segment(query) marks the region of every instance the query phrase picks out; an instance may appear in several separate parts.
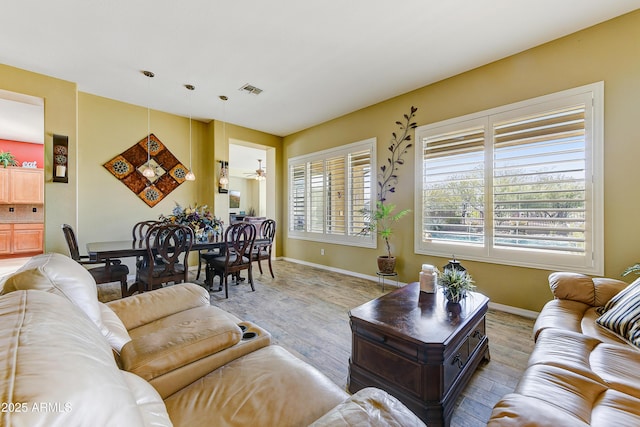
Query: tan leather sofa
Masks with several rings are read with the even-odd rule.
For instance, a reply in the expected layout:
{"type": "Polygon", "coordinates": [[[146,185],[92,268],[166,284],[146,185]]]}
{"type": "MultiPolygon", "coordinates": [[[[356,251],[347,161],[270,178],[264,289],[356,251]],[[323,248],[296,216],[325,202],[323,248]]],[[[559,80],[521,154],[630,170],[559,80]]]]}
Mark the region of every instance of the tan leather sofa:
{"type": "Polygon", "coordinates": [[[549,278],[550,287],[555,298],[545,305],[534,325],[535,348],[530,357],[527,368],[514,392],[505,396],[495,405],[488,426],[640,426],[640,349],[596,322],[601,314],[597,311],[622,290],[627,287],[627,283],[618,280],[605,278],[592,278],[580,274],[559,272],[551,274],[549,278]]]}
{"type": "Polygon", "coordinates": [[[270,335],[261,328],[210,305],[208,292],[194,284],[182,284],[104,304],[98,303],[95,283],[83,267],[61,254],[47,254],[32,258],[23,268],[3,281],[0,302],[0,391],[1,398],[0,425],[7,426],[288,426],[341,426],[355,425],[424,426],[422,422],[397,400],[379,389],[366,389],[351,397],[314,368],[295,357],[279,346],[270,345],[270,335]]]}

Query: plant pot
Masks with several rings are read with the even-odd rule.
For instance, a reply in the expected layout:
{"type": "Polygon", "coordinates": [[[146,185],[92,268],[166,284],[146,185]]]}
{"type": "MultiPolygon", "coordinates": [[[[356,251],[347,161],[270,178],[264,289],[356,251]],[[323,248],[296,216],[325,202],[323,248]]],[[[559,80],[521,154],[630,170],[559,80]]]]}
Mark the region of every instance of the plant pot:
{"type": "Polygon", "coordinates": [[[448,302],[453,303],[458,303],[463,299],[466,297],[466,291],[456,292],[451,292],[451,290],[447,288],[443,287],[443,291],[444,295],[448,302]]]}
{"type": "Polygon", "coordinates": [[[392,273],[395,271],[396,257],[378,256],[377,261],[378,271],[382,273],[392,273]]]}

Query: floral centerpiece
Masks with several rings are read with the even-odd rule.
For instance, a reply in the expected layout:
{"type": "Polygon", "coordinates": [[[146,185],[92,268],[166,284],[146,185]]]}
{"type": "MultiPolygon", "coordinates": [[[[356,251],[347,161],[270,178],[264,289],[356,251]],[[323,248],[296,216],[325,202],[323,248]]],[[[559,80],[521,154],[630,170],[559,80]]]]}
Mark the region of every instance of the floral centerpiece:
{"type": "Polygon", "coordinates": [[[177,203],[173,209],[171,214],[167,216],[163,214],[159,215],[159,220],[163,222],[174,223],[188,226],[193,229],[196,239],[200,241],[208,240],[210,235],[218,235],[222,233],[223,223],[220,219],[215,217],[208,209],[207,205],[200,206],[196,203],[193,207],[189,206],[186,208],[177,203]]]}

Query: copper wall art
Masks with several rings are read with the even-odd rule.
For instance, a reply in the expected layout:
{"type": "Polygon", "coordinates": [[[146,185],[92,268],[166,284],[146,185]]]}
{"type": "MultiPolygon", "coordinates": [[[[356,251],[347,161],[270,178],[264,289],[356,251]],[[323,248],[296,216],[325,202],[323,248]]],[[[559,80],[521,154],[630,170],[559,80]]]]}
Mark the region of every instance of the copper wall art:
{"type": "Polygon", "coordinates": [[[103,166],[150,207],[154,206],[184,182],[188,170],[166,147],[153,133],[152,133],[128,149],[107,162],[103,166]],[[146,166],[148,158],[147,147],[149,151],[149,166],[154,170],[155,176],[148,178],[141,173],[146,166]]]}

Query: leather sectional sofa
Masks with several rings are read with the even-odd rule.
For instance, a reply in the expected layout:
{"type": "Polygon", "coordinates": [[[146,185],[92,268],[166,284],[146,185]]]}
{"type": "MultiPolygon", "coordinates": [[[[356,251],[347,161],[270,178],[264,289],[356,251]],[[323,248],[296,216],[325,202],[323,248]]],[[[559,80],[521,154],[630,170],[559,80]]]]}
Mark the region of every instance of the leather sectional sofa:
{"type": "MultiPolygon", "coordinates": [[[[599,323],[604,323],[605,316],[626,315],[624,305],[631,308],[628,312],[635,311],[636,321],[640,306],[640,279],[631,285],[615,279],[595,278],[573,273],[552,273],[549,279],[551,289],[555,298],[545,305],[534,325],[535,348],[530,357],[527,368],[514,392],[505,396],[495,405],[488,425],[492,427],[503,426],[640,426],[640,349],[622,336],[599,323]]],[[[633,326],[629,323],[629,328],[632,333],[633,326]]]]}
{"type": "Polygon", "coordinates": [[[35,256],[17,272],[3,280],[0,301],[0,398],[0,426],[190,426],[350,426],[354,425],[425,426],[420,420],[397,400],[381,390],[369,388],[350,396],[318,371],[279,346],[271,345],[269,332],[210,305],[208,292],[196,284],[181,284],[103,304],[98,302],[95,282],[85,268],[59,253],[35,256]]]}

